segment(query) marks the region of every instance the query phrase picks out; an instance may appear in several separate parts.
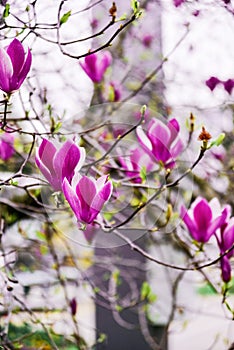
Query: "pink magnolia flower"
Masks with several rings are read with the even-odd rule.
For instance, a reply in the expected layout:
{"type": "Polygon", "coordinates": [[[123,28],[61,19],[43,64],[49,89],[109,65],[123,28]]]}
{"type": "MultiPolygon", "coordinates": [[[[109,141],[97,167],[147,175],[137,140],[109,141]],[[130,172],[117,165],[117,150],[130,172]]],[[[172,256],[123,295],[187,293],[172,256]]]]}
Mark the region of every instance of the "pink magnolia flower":
{"type": "Polygon", "coordinates": [[[228,283],[231,279],[231,265],[229,260],[227,256],[223,256],[220,261],[221,272],[223,281],[226,283],[228,283]]]}
{"type": "Polygon", "coordinates": [[[213,208],[217,201],[215,198],[208,203],[206,199],[199,196],[193,203],[191,207],[188,211],[182,204],[181,208],[180,215],[187,227],[192,237],[198,242],[202,243],[206,243],[215,232],[224,224],[229,212],[229,208],[226,206],[218,215],[214,215],[215,211],[213,208]]]}
{"type": "Polygon", "coordinates": [[[148,172],[152,170],[154,166],[154,164],[149,156],[145,151],[140,148],[137,148],[130,151],[130,155],[129,157],[123,156],[119,156],[118,159],[122,168],[126,169],[126,170],[125,174],[129,177],[133,179],[131,180],[136,183],[141,183],[142,179],[140,175],[141,170],[143,166],[146,168],[146,172],[148,172]]]}
{"type": "Polygon", "coordinates": [[[1,134],[0,135],[0,159],[4,160],[5,161],[12,157],[15,152],[14,147],[14,138],[13,134],[3,132],[5,133],[1,134]]]}
{"type": "Polygon", "coordinates": [[[221,83],[221,82],[218,78],[211,76],[213,77],[211,77],[205,82],[208,88],[212,91],[216,88],[217,85],[221,83]]]}
{"type": "Polygon", "coordinates": [[[234,87],[234,79],[229,79],[225,81],[223,81],[224,90],[225,89],[228,93],[230,96],[232,93],[232,91],[234,87]]]}
{"type": "Polygon", "coordinates": [[[227,283],[231,280],[231,267],[229,259],[234,255],[234,249],[230,249],[233,247],[234,243],[234,217],[231,218],[227,218],[226,220],[220,228],[219,232],[216,234],[216,238],[219,246],[220,252],[221,255],[228,251],[229,251],[226,255],[221,258],[220,263],[222,273],[222,277],[223,281],[227,283]]]}
{"type": "Polygon", "coordinates": [[[19,89],[26,77],[30,69],[31,65],[32,58],[30,50],[28,48],[27,54],[25,54],[23,46],[19,40],[15,38],[10,44],[7,48],[0,48],[0,89],[6,93],[9,94],[19,89]]]}
{"type": "Polygon", "coordinates": [[[84,148],[77,146],[73,141],[67,140],[58,150],[56,147],[51,141],[44,139],[43,140],[38,149],[36,154],[35,161],[38,167],[44,176],[51,185],[56,192],[62,190],[62,184],[65,177],[68,181],[70,183],[74,175],[75,170],[79,170],[82,166],[84,162],[86,154],[84,148]]]}
{"type": "Polygon", "coordinates": [[[137,133],[138,139],[141,144],[151,157],[153,157],[157,162],[161,162],[165,167],[170,168],[175,167],[175,160],[183,150],[184,146],[179,136],[180,127],[176,119],[170,120],[166,125],[161,121],[159,119],[153,118],[150,122],[146,133],[146,135],[141,126],[137,127],[137,133]]]}
{"type": "Polygon", "coordinates": [[[173,0],[174,6],[177,7],[181,6],[186,0],[173,0]]]}
{"type": "Polygon", "coordinates": [[[112,183],[108,180],[108,176],[102,176],[97,180],[90,178],[86,176],[82,176],[78,173],[76,173],[72,180],[71,185],[66,177],[63,182],[63,191],[64,195],[68,202],[71,208],[79,221],[88,224],[92,223],[96,218],[102,209],[104,205],[109,199],[112,193],[112,183]]]}
{"type": "Polygon", "coordinates": [[[151,46],[153,39],[153,35],[149,34],[147,34],[143,36],[142,41],[143,45],[148,48],[151,46]]]}
{"type": "Polygon", "coordinates": [[[84,61],[79,63],[85,72],[94,83],[100,83],[102,80],[105,73],[107,69],[110,65],[112,61],[112,57],[109,51],[99,51],[101,52],[91,54],[85,57],[84,61]]]}

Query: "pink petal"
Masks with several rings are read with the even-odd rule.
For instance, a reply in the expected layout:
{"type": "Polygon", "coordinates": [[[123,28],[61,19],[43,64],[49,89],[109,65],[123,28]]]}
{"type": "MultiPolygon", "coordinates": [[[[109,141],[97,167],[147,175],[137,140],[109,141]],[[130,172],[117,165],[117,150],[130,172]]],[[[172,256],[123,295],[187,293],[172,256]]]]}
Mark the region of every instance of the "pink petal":
{"type": "Polygon", "coordinates": [[[178,121],[175,119],[173,119],[169,121],[167,125],[169,129],[171,134],[169,143],[172,144],[172,143],[176,138],[177,137],[180,130],[180,127],[178,121]]]}
{"type": "Polygon", "coordinates": [[[166,146],[168,145],[171,136],[169,128],[161,121],[158,119],[154,118],[150,123],[147,134],[153,145],[154,144],[154,140],[158,140],[163,144],[166,146]]]}
{"type": "Polygon", "coordinates": [[[76,191],[77,195],[79,198],[82,205],[90,207],[89,206],[91,205],[94,198],[96,194],[97,193],[95,184],[94,183],[91,179],[86,176],[82,176],[79,182],[76,187],[76,191]]]}
{"type": "Polygon", "coordinates": [[[9,56],[11,60],[13,68],[14,75],[18,76],[18,75],[20,72],[24,63],[25,57],[24,49],[23,46],[19,40],[15,38],[10,44],[7,48],[7,53],[9,56]]]}
{"type": "Polygon", "coordinates": [[[141,126],[138,126],[136,129],[136,133],[139,141],[142,145],[145,148],[150,151],[152,151],[152,144],[148,137],[146,135],[141,126]]]}
{"type": "Polygon", "coordinates": [[[171,151],[172,158],[176,158],[181,154],[184,149],[184,145],[182,141],[179,139],[178,139],[175,144],[171,147],[170,151],[171,151]]]}
{"type": "Polygon", "coordinates": [[[41,160],[41,161],[49,170],[53,169],[53,159],[56,152],[56,148],[53,143],[46,139],[43,139],[43,140],[39,147],[38,151],[38,155],[41,160]]]}
{"type": "Polygon", "coordinates": [[[197,231],[197,227],[195,226],[194,222],[189,215],[186,208],[182,205],[180,211],[180,216],[183,220],[188,228],[189,231],[191,235],[195,240],[199,241],[199,235],[197,231]]]}
{"type": "Polygon", "coordinates": [[[21,71],[20,72],[18,78],[18,84],[20,88],[21,85],[25,79],[31,67],[32,59],[32,55],[30,50],[28,48],[28,53],[24,64],[21,71]]]}
{"type": "Polygon", "coordinates": [[[62,185],[62,189],[65,197],[74,213],[79,221],[82,221],[81,218],[80,214],[82,213],[81,203],[80,203],[79,199],[76,194],[72,187],[69,183],[67,179],[65,178],[62,185]]]}
{"type": "Polygon", "coordinates": [[[196,224],[199,231],[205,233],[209,226],[211,222],[212,218],[212,213],[211,208],[210,208],[208,203],[205,199],[201,199],[194,208],[193,213],[196,224]]]}
{"type": "Polygon", "coordinates": [[[225,257],[222,257],[220,262],[221,266],[222,276],[223,281],[227,283],[231,280],[231,266],[229,260],[227,256],[223,256],[225,257]]]}
{"type": "Polygon", "coordinates": [[[108,201],[111,195],[112,191],[112,184],[109,180],[105,185],[97,194],[94,199],[92,203],[92,209],[93,209],[99,213],[102,209],[102,208],[106,201],[108,201]]]}
{"type": "Polygon", "coordinates": [[[72,141],[71,140],[67,140],[62,146],[59,151],[55,154],[53,162],[53,166],[54,168],[56,173],[61,180],[61,183],[65,177],[68,179],[69,183],[71,183],[72,178],[74,174],[74,171],[77,165],[83,166],[79,163],[82,157],[83,161],[84,158],[84,154],[83,149],[81,152],[79,147],[72,141]]]}
{"type": "Polygon", "coordinates": [[[10,80],[13,73],[13,69],[11,61],[9,57],[4,49],[0,48],[0,89],[5,92],[7,93],[11,92],[10,87],[10,80]]]}
{"type": "Polygon", "coordinates": [[[208,228],[208,233],[206,234],[210,237],[214,234],[216,230],[220,228],[225,222],[227,218],[228,213],[228,209],[226,208],[222,211],[221,215],[212,221],[208,228]]]}

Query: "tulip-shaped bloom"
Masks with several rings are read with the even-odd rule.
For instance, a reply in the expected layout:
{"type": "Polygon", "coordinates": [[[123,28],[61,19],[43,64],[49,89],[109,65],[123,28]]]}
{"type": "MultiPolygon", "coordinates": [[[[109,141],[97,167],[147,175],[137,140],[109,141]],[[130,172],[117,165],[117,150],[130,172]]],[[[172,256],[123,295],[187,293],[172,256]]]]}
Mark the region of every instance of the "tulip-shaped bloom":
{"type": "Polygon", "coordinates": [[[94,83],[100,83],[102,80],[105,73],[107,69],[110,65],[112,61],[112,57],[109,51],[99,51],[101,52],[91,54],[85,57],[84,61],[79,63],[85,72],[94,83]]]}
{"type": "Polygon", "coordinates": [[[12,134],[6,133],[2,133],[4,134],[0,134],[0,159],[4,160],[5,161],[12,157],[15,152],[13,144],[14,144],[14,137],[12,134]]]}
{"type": "Polygon", "coordinates": [[[108,180],[108,176],[102,176],[97,180],[90,178],[86,176],[82,176],[78,173],[76,173],[72,180],[71,185],[66,177],[63,182],[63,191],[64,195],[68,202],[71,208],[79,221],[84,223],[89,224],[93,222],[102,209],[104,205],[109,199],[111,195],[112,191],[112,183],[108,180]]]}
{"type": "Polygon", "coordinates": [[[44,139],[43,140],[38,149],[36,154],[35,161],[38,167],[44,176],[51,185],[55,191],[61,191],[64,178],[68,178],[67,179],[70,184],[75,173],[75,169],[77,172],[82,166],[85,160],[86,153],[84,148],[77,146],[73,141],[67,140],[58,150],[53,143],[48,140],[44,139]]]}
{"type": "Polygon", "coordinates": [[[188,212],[182,204],[180,215],[187,227],[192,237],[198,242],[202,243],[206,243],[210,238],[216,231],[218,229],[224,224],[226,219],[228,215],[228,209],[226,206],[223,210],[219,215],[215,216],[212,209],[213,203],[216,199],[212,200],[208,204],[207,200],[199,196],[194,202],[188,212]]]}
{"type": "Polygon", "coordinates": [[[232,93],[232,91],[234,87],[234,79],[229,79],[225,81],[223,81],[224,90],[225,89],[228,93],[230,96],[232,93]]]}
{"type": "Polygon", "coordinates": [[[222,257],[220,262],[222,274],[222,278],[225,283],[229,282],[231,278],[231,267],[229,259],[234,255],[234,249],[230,249],[233,247],[234,243],[234,218],[232,218],[228,220],[221,226],[219,233],[220,234],[216,234],[217,241],[219,246],[221,256],[223,253],[228,252],[225,256],[222,257]]]}
{"type": "Polygon", "coordinates": [[[154,166],[154,164],[149,156],[144,150],[140,148],[132,149],[129,157],[121,156],[119,156],[118,159],[122,167],[126,170],[125,174],[129,177],[133,179],[131,180],[136,183],[141,183],[142,179],[140,175],[142,168],[145,167],[146,172],[148,172],[152,170],[154,166]]]}
{"type": "Polygon", "coordinates": [[[141,126],[137,127],[137,134],[139,141],[143,147],[148,153],[152,157],[158,162],[162,163],[166,168],[173,168],[175,165],[175,160],[183,150],[184,146],[179,136],[180,127],[176,119],[170,120],[166,125],[161,121],[155,118],[150,121],[146,134],[143,130],[141,126]]]}
{"type": "Polygon", "coordinates": [[[19,89],[26,77],[30,69],[31,65],[32,58],[30,50],[28,48],[27,54],[25,54],[23,46],[18,39],[14,39],[7,48],[0,48],[0,89],[6,93],[9,94],[19,89]]]}
{"type": "Polygon", "coordinates": [[[217,85],[221,83],[221,81],[216,77],[213,76],[211,77],[205,82],[208,88],[212,91],[216,88],[217,85]]]}

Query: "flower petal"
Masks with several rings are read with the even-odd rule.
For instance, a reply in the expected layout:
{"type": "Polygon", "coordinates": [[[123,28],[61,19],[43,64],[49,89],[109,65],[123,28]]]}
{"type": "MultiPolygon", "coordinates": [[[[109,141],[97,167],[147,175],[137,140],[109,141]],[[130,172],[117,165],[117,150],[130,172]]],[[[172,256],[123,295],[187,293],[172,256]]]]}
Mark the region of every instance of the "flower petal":
{"type": "Polygon", "coordinates": [[[13,73],[13,69],[11,61],[8,55],[4,49],[2,48],[0,48],[0,89],[5,92],[8,93],[11,91],[10,88],[10,80],[13,73]]]}
{"type": "Polygon", "coordinates": [[[25,79],[31,67],[32,59],[32,55],[30,50],[28,48],[28,53],[24,64],[21,71],[20,72],[18,78],[18,88],[19,88],[25,79]]]}
{"type": "Polygon", "coordinates": [[[143,130],[144,129],[140,126],[139,125],[136,129],[136,133],[139,141],[144,148],[149,151],[152,151],[153,147],[152,148],[152,144],[151,142],[143,130]]]}
{"type": "Polygon", "coordinates": [[[197,204],[194,208],[193,212],[195,223],[196,221],[197,229],[202,233],[203,231],[204,235],[207,231],[210,225],[212,218],[212,212],[207,201],[206,200],[202,198],[197,204]]]}
{"type": "Polygon", "coordinates": [[[44,164],[49,170],[53,169],[53,159],[56,152],[56,148],[53,143],[46,139],[43,139],[43,140],[38,149],[38,155],[41,160],[44,164]]]}
{"type": "Polygon", "coordinates": [[[189,231],[191,235],[195,240],[200,241],[199,238],[200,238],[198,233],[197,228],[195,225],[194,221],[193,221],[188,213],[187,209],[182,204],[180,211],[180,217],[181,217],[188,228],[189,231]]]}
{"type": "Polygon", "coordinates": [[[18,75],[22,69],[24,63],[25,57],[24,49],[23,46],[19,40],[15,38],[10,44],[7,48],[7,53],[9,56],[11,60],[13,68],[13,73],[15,76],[19,76],[18,75]]]}
{"type": "MultiPolygon", "coordinates": [[[[112,191],[112,184],[109,180],[105,185],[96,195],[92,203],[91,207],[94,211],[93,213],[99,213],[102,209],[106,201],[108,201],[111,195],[112,191]]],[[[92,216],[93,220],[96,218],[97,214],[94,217],[94,214],[92,216]]]]}
{"type": "Polygon", "coordinates": [[[69,140],[67,140],[62,146],[59,151],[55,154],[53,162],[53,166],[57,175],[61,180],[62,183],[65,176],[68,180],[70,184],[72,179],[73,178],[75,169],[79,164],[80,168],[83,164],[80,163],[80,160],[84,160],[84,149],[80,150],[80,149],[73,141],[69,140]]]}
{"type": "Polygon", "coordinates": [[[171,136],[169,128],[160,120],[155,118],[153,118],[150,123],[149,126],[147,134],[153,145],[154,144],[154,140],[159,140],[163,144],[166,146],[170,143],[169,142],[171,136]]]}
{"type": "Polygon", "coordinates": [[[74,213],[79,221],[82,221],[81,217],[82,209],[80,201],[72,187],[69,183],[67,179],[65,178],[62,185],[62,189],[65,197],[74,213]]]}
{"type": "Polygon", "coordinates": [[[171,134],[169,143],[172,144],[172,143],[176,138],[177,137],[180,130],[180,127],[178,121],[174,118],[175,119],[171,119],[168,123],[167,126],[169,129],[171,134]]]}
{"type": "Polygon", "coordinates": [[[231,279],[231,266],[229,260],[227,256],[223,256],[225,257],[222,257],[220,262],[222,274],[222,278],[224,282],[228,283],[231,279]]]}

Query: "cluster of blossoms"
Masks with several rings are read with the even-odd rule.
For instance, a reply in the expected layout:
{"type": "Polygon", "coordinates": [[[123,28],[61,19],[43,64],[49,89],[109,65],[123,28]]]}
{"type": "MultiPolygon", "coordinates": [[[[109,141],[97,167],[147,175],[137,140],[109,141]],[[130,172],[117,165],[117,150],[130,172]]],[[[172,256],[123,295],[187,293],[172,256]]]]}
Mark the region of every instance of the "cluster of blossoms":
{"type": "Polygon", "coordinates": [[[104,205],[109,199],[112,193],[112,184],[106,175],[102,176],[96,180],[93,178],[80,174],[80,170],[84,163],[86,154],[84,148],[76,145],[74,141],[68,140],[60,147],[56,147],[56,145],[48,140],[44,139],[37,150],[35,159],[37,166],[55,191],[62,191],[71,208],[76,216],[77,220],[85,224],[92,224],[102,209],[104,205]]]}
{"type": "Polygon", "coordinates": [[[224,81],[221,80],[216,77],[212,76],[205,82],[208,88],[212,91],[219,85],[222,85],[223,87],[230,96],[234,87],[234,79],[228,79],[224,81]]]}
{"type": "Polygon", "coordinates": [[[231,270],[230,259],[234,254],[234,217],[231,218],[231,210],[229,205],[227,205],[222,209],[216,197],[209,202],[204,198],[198,197],[193,203],[188,211],[182,205],[180,214],[192,237],[197,242],[203,244],[208,242],[213,235],[216,239],[219,248],[221,257],[220,260],[220,265],[222,273],[222,280],[227,283],[231,280],[231,270]]]}

